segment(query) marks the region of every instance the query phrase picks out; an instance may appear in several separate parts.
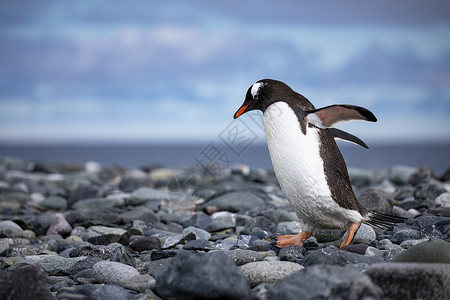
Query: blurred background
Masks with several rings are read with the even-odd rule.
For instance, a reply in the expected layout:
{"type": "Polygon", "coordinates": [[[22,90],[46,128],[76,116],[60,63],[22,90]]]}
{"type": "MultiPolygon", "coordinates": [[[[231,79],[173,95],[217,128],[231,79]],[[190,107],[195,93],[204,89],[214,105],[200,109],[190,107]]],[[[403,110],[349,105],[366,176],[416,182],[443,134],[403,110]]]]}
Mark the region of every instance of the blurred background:
{"type": "Polygon", "coordinates": [[[210,159],[214,153],[226,166],[243,163],[256,167],[271,168],[259,113],[253,112],[233,121],[232,116],[242,103],[249,86],[259,79],[271,78],[283,81],[305,96],[317,107],[338,103],[356,104],[370,109],[378,118],[378,123],[352,122],[338,126],[365,140],[372,150],[339,143],[349,166],[379,168],[394,164],[428,165],[442,173],[450,163],[450,1],[384,0],[373,2],[352,0],[311,2],[291,1],[129,1],[0,1],[0,155],[14,155],[33,160],[80,161],[95,160],[102,163],[129,166],[160,164],[169,166],[190,165],[210,159]]]}

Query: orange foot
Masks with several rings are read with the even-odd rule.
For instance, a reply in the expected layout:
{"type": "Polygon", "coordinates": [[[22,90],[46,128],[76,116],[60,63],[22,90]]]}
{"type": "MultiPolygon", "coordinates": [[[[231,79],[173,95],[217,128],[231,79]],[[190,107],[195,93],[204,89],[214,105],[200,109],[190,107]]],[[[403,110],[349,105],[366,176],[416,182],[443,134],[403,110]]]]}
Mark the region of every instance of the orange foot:
{"type": "Polygon", "coordinates": [[[303,245],[303,241],[305,240],[312,235],[312,232],[304,232],[300,231],[299,234],[295,235],[290,235],[278,236],[277,238],[277,242],[276,247],[281,248],[287,247],[293,245],[298,245],[302,246],[303,245]]]}
{"type": "Polygon", "coordinates": [[[341,248],[348,245],[352,242],[355,235],[361,224],[362,223],[352,223],[348,230],[347,234],[344,239],[340,247],[341,248]]]}

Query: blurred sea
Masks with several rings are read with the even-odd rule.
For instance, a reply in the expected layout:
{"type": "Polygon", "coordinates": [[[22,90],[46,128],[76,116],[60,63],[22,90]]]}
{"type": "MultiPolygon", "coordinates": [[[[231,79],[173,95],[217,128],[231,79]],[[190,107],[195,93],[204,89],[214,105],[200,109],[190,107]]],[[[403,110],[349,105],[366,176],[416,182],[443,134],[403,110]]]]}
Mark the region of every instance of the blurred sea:
{"type": "MultiPolygon", "coordinates": [[[[267,146],[261,143],[254,143],[238,152],[234,149],[218,142],[208,142],[192,144],[140,144],[58,145],[0,145],[0,156],[15,156],[31,161],[78,162],[96,161],[104,165],[117,165],[127,167],[133,167],[157,165],[169,167],[184,167],[198,164],[205,165],[216,163],[226,167],[238,164],[245,164],[257,168],[272,168],[267,146]]],[[[369,145],[370,149],[366,149],[346,143],[338,142],[348,166],[358,168],[382,169],[394,165],[406,165],[415,167],[424,166],[430,166],[440,176],[450,165],[450,143],[440,144],[369,145]]]]}

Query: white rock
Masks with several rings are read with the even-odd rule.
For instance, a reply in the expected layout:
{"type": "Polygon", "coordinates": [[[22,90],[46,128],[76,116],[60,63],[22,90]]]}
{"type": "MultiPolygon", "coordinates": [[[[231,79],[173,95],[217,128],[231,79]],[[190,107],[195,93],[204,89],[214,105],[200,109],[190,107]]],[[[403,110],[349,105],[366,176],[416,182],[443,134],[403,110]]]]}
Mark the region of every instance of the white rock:
{"type": "Polygon", "coordinates": [[[450,207],[450,192],[446,192],[438,196],[435,201],[438,204],[443,207],[450,207]]]}
{"type": "Polygon", "coordinates": [[[296,263],[284,261],[258,261],[239,266],[242,272],[252,287],[262,283],[274,283],[288,276],[293,273],[304,269],[304,267],[296,263]]]}

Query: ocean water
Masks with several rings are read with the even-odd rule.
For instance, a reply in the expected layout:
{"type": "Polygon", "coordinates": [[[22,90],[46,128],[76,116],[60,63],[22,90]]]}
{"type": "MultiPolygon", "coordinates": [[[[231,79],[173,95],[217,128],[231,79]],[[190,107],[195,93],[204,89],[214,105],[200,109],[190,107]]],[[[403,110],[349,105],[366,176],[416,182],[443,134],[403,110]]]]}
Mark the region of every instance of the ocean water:
{"type": "MultiPolygon", "coordinates": [[[[206,142],[191,144],[104,144],[100,145],[84,144],[62,145],[0,145],[0,156],[16,156],[31,161],[78,162],[96,161],[104,165],[117,165],[127,167],[133,167],[159,165],[169,167],[182,167],[186,166],[220,164],[223,168],[238,164],[244,164],[257,168],[272,168],[267,146],[261,143],[255,143],[244,148],[234,149],[225,144],[217,142],[206,142]]],[[[393,165],[406,165],[415,167],[424,166],[430,166],[440,176],[450,165],[450,144],[433,144],[371,145],[371,149],[365,149],[351,144],[339,142],[339,146],[348,166],[358,168],[383,169],[393,165]]]]}

